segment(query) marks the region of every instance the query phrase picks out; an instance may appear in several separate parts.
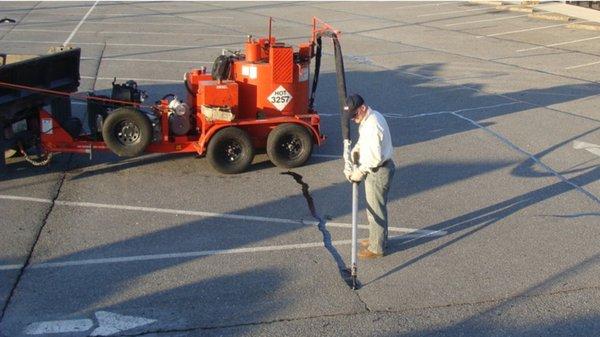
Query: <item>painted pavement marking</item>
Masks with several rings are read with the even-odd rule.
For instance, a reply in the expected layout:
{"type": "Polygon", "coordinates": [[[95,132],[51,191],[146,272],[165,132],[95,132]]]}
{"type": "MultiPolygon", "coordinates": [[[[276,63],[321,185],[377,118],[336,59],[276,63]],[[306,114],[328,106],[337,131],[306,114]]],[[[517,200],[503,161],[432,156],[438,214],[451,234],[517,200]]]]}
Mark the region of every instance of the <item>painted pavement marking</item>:
{"type": "Polygon", "coordinates": [[[573,144],[573,148],[578,150],[581,149],[585,150],[597,156],[600,156],[600,145],[585,142],[579,141],[574,141],[573,144]]]}
{"type": "Polygon", "coordinates": [[[24,330],[25,334],[32,335],[52,334],[63,333],[79,332],[86,331],[92,328],[94,323],[91,319],[76,319],[74,320],[61,320],[51,321],[35,322],[28,325],[24,330]]]}
{"type": "MultiPolygon", "coordinates": [[[[187,210],[136,206],[108,204],[85,202],[78,202],[61,200],[57,200],[53,203],[58,206],[93,208],[106,209],[112,209],[130,211],[137,211],[170,214],[196,216],[212,218],[219,218],[248,221],[269,222],[268,223],[311,225],[316,226],[319,222],[312,220],[299,220],[280,218],[256,216],[227,213],[221,213],[187,210]]],[[[48,199],[34,198],[9,195],[0,195],[0,200],[27,201],[31,202],[46,203],[52,204],[52,200],[48,199]]],[[[413,233],[430,233],[435,231],[411,228],[397,227],[392,226],[387,229],[392,232],[413,233]]],[[[341,228],[351,228],[351,224],[335,222],[328,222],[326,226],[341,228]]],[[[359,225],[359,228],[369,228],[365,225],[359,225]]]]}
{"type": "MultiPolygon", "coordinates": [[[[323,241],[318,242],[303,243],[284,245],[263,246],[240,248],[213,250],[197,251],[174,253],[137,255],[107,258],[88,259],[56,262],[32,263],[26,269],[45,269],[108,264],[163,260],[168,259],[194,258],[207,256],[254,253],[305,249],[325,247],[323,241]]],[[[440,237],[446,235],[447,231],[440,230],[436,231],[421,231],[409,234],[389,236],[388,240],[393,241],[411,239],[401,244],[405,244],[425,237],[440,237]]],[[[19,270],[25,266],[21,265],[8,265],[0,266],[0,270],[19,270]]],[[[337,240],[330,242],[335,246],[350,245],[352,240],[337,240]]]]}
{"type": "Polygon", "coordinates": [[[441,12],[431,13],[427,14],[417,15],[417,17],[425,17],[442,15],[449,14],[462,13],[466,12],[481,11],[490,11],[491,13],[491,9],[489,8],[478,8],[474,9],[464,10],[455,11],[441,12]]]}
{"type": "Polygon", "coordinates": [[[532,31],[546,29],[557,27],[565,26],[571,24],[569,23],[564,23],[566,24],[548,25],[550,26],[537,27],[525,29],[516,30],[505,32],[490,34],[489,35],[477,36],[477,38],[490,37],[500,36],[518,33],[532,31]]]}
{"type": "Polygon", "coordinates": [[[496,21],[505,20],[523,17],[528,16],[527,14],[525,15],[509,16],[505,17],[489,19],[479,20],[474,21],[462,22],[455,23],[444,25],[447,27],[462,25],[474,23],[488,22],[492,21],[496,21]]]}
{"type": "Polygon", "coordinates": [[[63,47],[67,45],[71,40],[85,21],[94,9],[100,0],[96,0],[92,7],[91,7],[72,32],[71,33],[68,38],[64,41],[62,45],[63,47]]]}
{"type": "MultiPolygon", "coordinates": [[[[99,326],[91,332],[90,336],[108,336],[139,327],[151,324],[158,320],[139,317],[123,315],[105,311],[96,311],[95,316],[99,326]]],[[[62,320],[35,322],[30,324],[24,329],[24,333],[30,335],[55,334],[82,332],[90,330],[95,325],[92,319],[75,319],[73,320],[62,320]]]]}
{"type": "MultiPolygon", "coordinates": [[[[78,31],[78,34],[87,34],[102,35],[113,34],[136,35],[164,35],[187,36],[193,36],[216,37],[238,37],[242,38],[248,35],[234,34],[223,34],[201,33],[170,32],[145,32],[123,31],[78,31]]],[[[43,29],[35,29],[17,28],[12,30],[18,32],[35,32],[58,33],[67,33],[72,32],[65,30],[43,29]]]]}
{"type": "Polygon", "coordinates": [[[594,37],[589,38],[574,40],[551,44],[540,46],[523,49],[517,50],[517,52],[521,52],[528,51],[557,46],[561,46],[563,45],[570,44],[587,41],[591,40],[598,39],[600,38],[600,36],[596,36],[594,37]]]}
{"type": "Polygon", "coordinates": [[[441,3],[436,3],[417,5],[412,5],[395,7],[395,9],[399,9],[414,8],[422,7],[435,6],[446,5],[454,3],[455,2],[443,2],[441,3]]]}
{"type": "Polygon", "coordinates": [[[568,70],[572,69],[576,69],[579,68],[593,65],[600,64],[600,61],[595,61],[597,62],[593,62],[584,64],[577,65],[566,67],[564,68],[568,70]]]}

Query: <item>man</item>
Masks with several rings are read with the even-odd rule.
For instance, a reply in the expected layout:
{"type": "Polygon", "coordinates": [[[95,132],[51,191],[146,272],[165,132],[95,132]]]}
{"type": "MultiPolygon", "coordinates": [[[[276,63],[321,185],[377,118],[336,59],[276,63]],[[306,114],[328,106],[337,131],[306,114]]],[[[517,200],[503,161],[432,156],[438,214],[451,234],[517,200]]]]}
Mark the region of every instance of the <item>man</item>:
{"type": "Polygon", "coordinates": [[[365,190],[367,205],[367,215],[369,223],[369,239],[360,241],[361,248],[358,254],[359,259],[371,259],[383,257],[387,239],[388,229],[387,204],[389,188],[395,172],[395,166],[392,160],[393,148],[389,128],[385,119],[380,113],[370,108],[359,94],[354,94],[347,97],[345,109],[347,108],[351,117],[359,126],[359,138],[351,153],[351,158],[355,158],[355,152],[359,155],[359,161],[350,169],[345,169],[344,173],[349,181],[358,182],[365,180],[365,190]]]}

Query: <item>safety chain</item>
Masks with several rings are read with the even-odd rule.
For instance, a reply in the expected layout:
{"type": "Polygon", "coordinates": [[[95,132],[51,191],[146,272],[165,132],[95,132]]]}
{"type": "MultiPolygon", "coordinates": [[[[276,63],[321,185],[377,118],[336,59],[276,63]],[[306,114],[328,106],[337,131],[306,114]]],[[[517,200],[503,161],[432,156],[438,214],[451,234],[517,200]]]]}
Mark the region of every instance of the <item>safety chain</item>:
{"type": "Polygon", "coordinates": [[[28,155],[21,144],[20,143],[18,144],[20,152],[24,157],[25,160],[32,165],[38,167],[45,166],[49,164],[53,157],[53,153],[51,152],[44,152],[43,154],[39,155],[37,159],[35,159],[28,155]]]}

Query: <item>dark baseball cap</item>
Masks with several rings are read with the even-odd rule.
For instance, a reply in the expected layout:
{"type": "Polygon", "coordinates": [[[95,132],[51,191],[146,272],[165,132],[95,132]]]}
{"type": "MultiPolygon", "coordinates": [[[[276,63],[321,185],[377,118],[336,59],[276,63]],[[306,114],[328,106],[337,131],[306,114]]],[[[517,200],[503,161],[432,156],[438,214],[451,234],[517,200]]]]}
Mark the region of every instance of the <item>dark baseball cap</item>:
{"type": "Polygon", "coordinates": [[[364,100],[363,99],[360,95],[356,94],[353,94],[346,97],[344,110],[349,112],[352,116],[355,114],[357,109],[364,104],[364,100]]]}

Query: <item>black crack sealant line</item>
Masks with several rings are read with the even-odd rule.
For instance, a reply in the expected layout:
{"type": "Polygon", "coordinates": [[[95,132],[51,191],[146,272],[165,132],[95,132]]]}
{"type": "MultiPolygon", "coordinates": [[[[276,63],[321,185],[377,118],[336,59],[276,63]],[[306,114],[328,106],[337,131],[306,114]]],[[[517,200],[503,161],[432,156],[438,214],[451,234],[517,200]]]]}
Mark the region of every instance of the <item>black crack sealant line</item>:
{"type": "Polygon", "coordinates": [[[330,254],[336,263],[340,275],[350,288],[354,289],[358,289],[359,285],[352,279],[350,270],[346,265],[342,257],[333,245],[332,242],[331,235],[326,227],[326,220],[318,214],[312,197],[309,191],[309,185],[303,181],[303,176],[294,172],[288,171],[280,173],[283,175],[290,175],[302,188],[302,193],[307,202],[311,214],[318,222],[317,226],[320,232],[322,233],[324,246],[330,254]]]}

